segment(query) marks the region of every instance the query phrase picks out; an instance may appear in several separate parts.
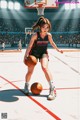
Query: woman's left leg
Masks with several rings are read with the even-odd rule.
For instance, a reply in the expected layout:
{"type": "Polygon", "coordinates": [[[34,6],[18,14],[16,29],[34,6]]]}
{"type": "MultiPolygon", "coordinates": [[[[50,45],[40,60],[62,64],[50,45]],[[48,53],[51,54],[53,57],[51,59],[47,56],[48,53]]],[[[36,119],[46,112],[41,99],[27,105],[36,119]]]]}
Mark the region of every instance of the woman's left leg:
{"type": "Polygon", "coordinates": [[[48,98],[50,100],[54,99],[55,98],[55,94],[54,91],[53,93],[54,89],[53,77],[49,69],[48,68],[48,55],[47,54],[43,54],[42,58],[40,60],[41,66],[47,80],[50,86],[50,92],[48,98]]]}

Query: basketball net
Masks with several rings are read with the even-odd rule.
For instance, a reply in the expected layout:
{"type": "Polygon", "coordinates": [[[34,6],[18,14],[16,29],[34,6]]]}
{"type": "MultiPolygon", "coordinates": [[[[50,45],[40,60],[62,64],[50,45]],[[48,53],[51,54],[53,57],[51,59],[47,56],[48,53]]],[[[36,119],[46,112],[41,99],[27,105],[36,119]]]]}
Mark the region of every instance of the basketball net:
{"type": "Polygon", "coordinates": [[[45,5],[42,3],[38,3],[38,6],[36,8],[38,12],[38,15],[44,15],[44,13],[45,5]]]}

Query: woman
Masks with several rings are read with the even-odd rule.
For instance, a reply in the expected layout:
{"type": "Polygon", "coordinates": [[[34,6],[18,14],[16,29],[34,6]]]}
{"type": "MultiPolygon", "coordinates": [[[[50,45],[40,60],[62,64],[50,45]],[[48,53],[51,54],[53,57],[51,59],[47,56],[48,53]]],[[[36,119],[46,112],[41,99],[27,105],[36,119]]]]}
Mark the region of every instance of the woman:
{"type": "MultiPolygon", "coordinates": [[[[31,38],[28,48],[27,48],[25,53],[24,60],[30,55],[32,55],[36,57],[40,61],[42,69],[49,84],[49,94],[47,98],[48,100],[52,100],[55,99],[56,94],[55,92],[55,88],[52,75],[51,74],[48,68],[48,63],[49,59],[47,49],[48,42],[50,42],[50,43],[54,49],[56,49],[58,52],[63,53],[63,51],[58,49],[52,38],[52,36],[49,32],[51,28],[51,24],[49,20],[46,18],[42,17],[41,16],[33,26],[32,28],[34,29],[32,30],[39,29],[39,32],[36,32],[31,38]]],[[[29,82],[35,66],[30,66],[32,67],[28,67],[28,71],[25,78],[26,79],[25,82],[25,93],[28,94],[29,92],[29,82]]]]}

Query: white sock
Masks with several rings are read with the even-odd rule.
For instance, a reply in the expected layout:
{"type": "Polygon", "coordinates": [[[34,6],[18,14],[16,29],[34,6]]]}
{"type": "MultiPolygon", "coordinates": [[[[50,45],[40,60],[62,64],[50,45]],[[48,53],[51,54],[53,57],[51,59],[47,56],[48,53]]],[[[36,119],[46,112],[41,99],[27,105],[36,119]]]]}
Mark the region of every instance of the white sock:
{"type": "Polygon", "coordinates": [[[29,82],[25,82],[25,85],[29,85],[29,82]]]}
{"type": "Polygon", "coordinates": [[[49,82],[50,88],[53,88],[54,87],[54,83],[53,80],[50,80],[49,82]]]}

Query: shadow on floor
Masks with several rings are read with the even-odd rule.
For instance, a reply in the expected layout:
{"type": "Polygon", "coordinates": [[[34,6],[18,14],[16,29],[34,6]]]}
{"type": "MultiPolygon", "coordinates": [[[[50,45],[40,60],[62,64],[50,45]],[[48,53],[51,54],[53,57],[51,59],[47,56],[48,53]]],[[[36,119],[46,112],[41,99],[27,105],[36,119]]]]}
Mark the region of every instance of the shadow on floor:
{"type": "MultiPolygon", "coordinates": [[[[24,92],[24,90],[23,89],[19,90],[15,89],[7,89],[9,90],[4,90],[0,91],[0,101],[9,102],[14,102],[19,100],[18,96],[25,96],[23,97],[27,96],[24,92]]],[[[28,96],[29,98],[29,96],[40,97],[47,97],[47,95],[35,95],[30,92],[28,96]]]]}

